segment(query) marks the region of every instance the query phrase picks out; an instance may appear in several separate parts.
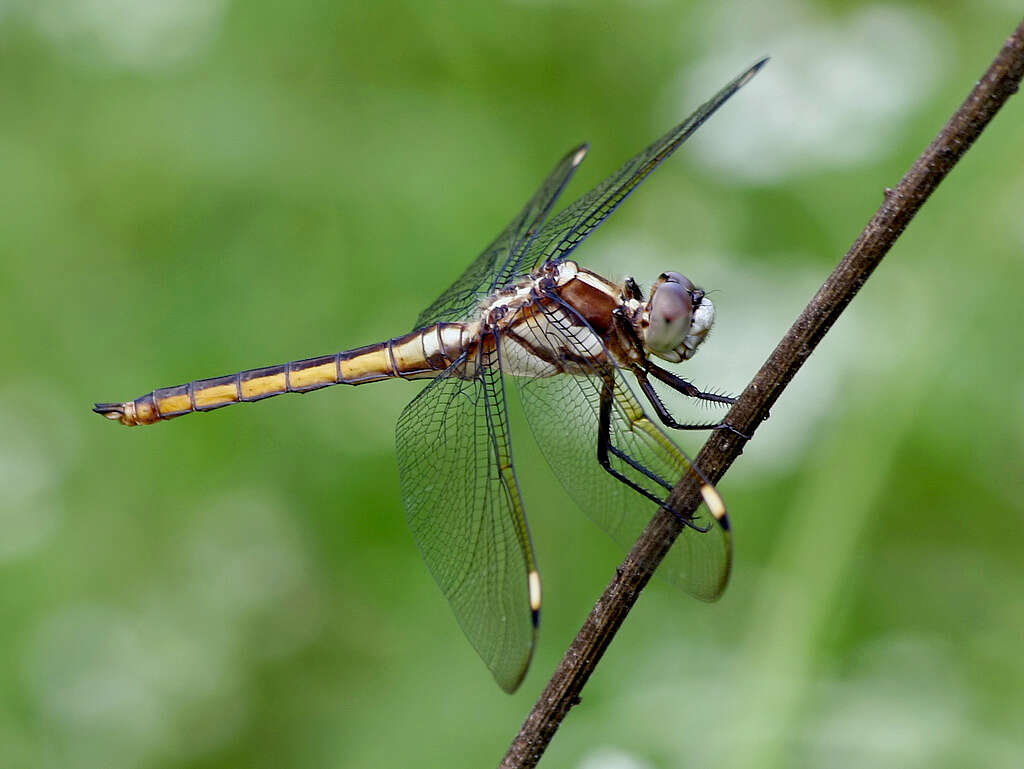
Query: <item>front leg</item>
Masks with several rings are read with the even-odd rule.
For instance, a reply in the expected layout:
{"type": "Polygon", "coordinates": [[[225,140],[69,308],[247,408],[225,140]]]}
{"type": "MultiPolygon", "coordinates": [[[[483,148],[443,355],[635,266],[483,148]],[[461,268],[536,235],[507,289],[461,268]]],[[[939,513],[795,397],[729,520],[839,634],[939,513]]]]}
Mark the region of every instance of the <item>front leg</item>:
{"type": "Polygon", "coordinates": [[[714,429],[723,425],[708,423],[698,423],[686,424],[677,422],[671,415],[648,379],[648,372],[685,395],[699,399],[718,403],[733,404],[735,400],[726,396],[703,392],[687,381],[653,364],[644,353],[644,349],[635,329],[627,316],[621,309],[617,308],[613,314],[620,340],[635,353],[636,359],[630,366],[644,394],[662,423],[673,429],[690,430],[714,429]]]}
{"type": "Polygon", "coordinates": [[[735,403],[737,399],[712,393],[703,393],[687,381],[649,362],[647,371],[636,369],[634,373],[642,390],[661,421],[667,426],[676,429],[690,430],[703,429],[725,429],[748,441],[751,437],[725,422],[698,424],[681,424],[676,422],[662,402],[647,377],[649,373],[666,382],[679,392],[697,399],[730,405],[735,403]]]}
{"type": "Polygon", "coordinates": [[[683,430],[706,430],[715,429],[723,425],[712,423],[680,423],[675,420],[662,401],[647,376],[647,372],[637,366],[633,372],[642,391],[653,408],[660,421],[669,428],[683,430]]]}
{"type": "Polygon", "coordinates": [[[695,399],[729,405],[735,404],[736,399],[731,397],[702,391],[686,380],[652,363],[648,359],[646,368],[646,372],[651,374],[679,392],[695,399]]]}

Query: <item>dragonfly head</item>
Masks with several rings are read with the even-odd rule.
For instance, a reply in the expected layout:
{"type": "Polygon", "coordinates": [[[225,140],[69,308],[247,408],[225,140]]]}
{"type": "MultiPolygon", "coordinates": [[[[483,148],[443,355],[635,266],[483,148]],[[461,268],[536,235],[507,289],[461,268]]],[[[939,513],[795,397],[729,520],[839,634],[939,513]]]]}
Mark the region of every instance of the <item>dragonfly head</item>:
{"type": "Polygon", "coordinates": [[[642,307],[640,323],[644,341],[649,351],[670,362],[680,362],[691,358],[707,335],[714,321],[714,308],[703,289],[695,287],[691,281],[678,272],[663,272],[652,287],[649,299],[642,307]]]}

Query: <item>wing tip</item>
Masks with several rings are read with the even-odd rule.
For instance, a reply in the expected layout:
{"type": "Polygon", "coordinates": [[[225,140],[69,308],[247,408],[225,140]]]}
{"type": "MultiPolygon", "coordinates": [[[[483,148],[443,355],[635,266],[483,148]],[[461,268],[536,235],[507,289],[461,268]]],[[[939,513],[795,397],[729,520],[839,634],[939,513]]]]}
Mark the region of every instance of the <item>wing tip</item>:
{"type": "Polygon", "coordinates": [[[535,628],[539,623],[539,614],[541,606],[541,581],[539,573],[536,569],[531,569],[528,574],[528,578],[529,598],[533,621],[535,628]]]}
{"type": "Polygon", "coordinates": [[[728,529],[728,523],[727,510],[724,501],[716,488],[709,483],[706,482],[701,485],[700,492],[706,506],[716,520],[722,523],[723,527],[728,529]]]}

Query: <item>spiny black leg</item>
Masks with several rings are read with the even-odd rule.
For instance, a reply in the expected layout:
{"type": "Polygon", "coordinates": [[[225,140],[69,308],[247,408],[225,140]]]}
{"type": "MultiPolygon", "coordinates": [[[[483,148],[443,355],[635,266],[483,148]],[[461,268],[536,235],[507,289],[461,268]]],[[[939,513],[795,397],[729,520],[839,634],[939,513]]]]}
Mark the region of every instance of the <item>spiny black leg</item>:
{"type": "MultiPolygon", "coordinates": [[[[605,379],[602,386],[599,411],[599,425],[597,459],[602,468],[612,476],[660,506],[664,504],[664,500],[658,498],[615,469],[610,463],[609,454],[611,448],[611,412],[614,396],[614,381],[605,379]]],[[[621,457],[619,452],[615,449],[614,454],[621,457]]]]}
{"type": "MultiPolygon", "coordinates": [[[[614,379],[604,379],[600,399],[598,445],[598,461],[602,468],[617,480],[625,484],[659,506],[667,509],[667,497],[663,499],[656,496],[620,472],[610,464],[609,452],[670,492],[672,485],[635,461],[626,454],[611,444],[611,412],[614,399],[614,379]]],[[[695,523],[695,519],[676,516],[687,526],[705,534],[712,526],[702,527],[695,523]]]]}
{"type": "Polygon", "coordinates": [[[609,442],[608,451],[631,467],[668,491],[672,490],[672,484],[668,482],[632,458],[627,454],[609,442]]]}
{"type": "Polygon", "coordinates": [[[729,405],[736,404],[736,399],[731,397],[702,391],[686,380],[648,361],[647,372],[653,375],[674,389],[683,394],[696,399],[729,405]]]}
{"type": "Polygon", "coordinates": [[[672,416],[661,400],[643,369],[636,368],[634,373],[642,391],[654,409],[659,419],[667,426],[674,429],[687,430],[708,430],[717,428],[719,425],[709,423],[691,424],[678,423],[672,416]]]}
{"type": "MultiPolygon", "coordinates": [[[[724,423],[718,424],[702,423],[682,424],[674,420],[646,378],[649,372],[683,394],[696,399],[729,405],[736,403],[734,398],[713,393],[706,393],[700,390],[691,383],[654,364],[646,356],[632,367],[637,379],[662,422],[671,428],[689,430],[726,428],[738,432],[724,423]]],[[[619,332],[641,355],[644,348],[635,329],[622,310],[618,308],[612,312],[619,332]]]]}
{"type": "MultiPolygon", "coordinates": [[[[737,399],[713,393],[703,392],[686,380],[654,364],[644,355],[641,365],[646,372],[651,374],[683,394],[696,399],[729,405],[733,405],[737,399]]],[[[612,311],[619,332],[627,339],[640,354],[644,354],[644,347],[633,325],[619,307],[612,311]]]]}
{"type": "MultiPolygon", "coordinates": [[[[651,373],[662,381],[667,383],[680,393],[697,399],[730,405],[735,403],[737,399],[727,396],[702,392],[691,383],[666,370],[648,362],[647,373],[651,373]]],[[[653,388],[639,372],[635,372],[639,383],[661,419],[666,425],[679,429],[726,429],[744,439],[750,441],[750,437],[725,422],[716,424],[694,425],[681,425],[670,423],[671,417],[661,402],[653,388]],[[660,411],[665,410],[668,420],[660,411]]]]}

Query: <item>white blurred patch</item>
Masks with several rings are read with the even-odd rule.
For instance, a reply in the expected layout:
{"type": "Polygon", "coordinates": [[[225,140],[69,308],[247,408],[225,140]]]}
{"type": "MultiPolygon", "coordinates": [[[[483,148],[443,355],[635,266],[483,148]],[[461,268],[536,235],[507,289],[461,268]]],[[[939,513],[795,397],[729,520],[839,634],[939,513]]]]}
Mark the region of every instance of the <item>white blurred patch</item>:
{"type": "Polygon", "coordinates": [[[731,670],[739,660],[735,649],[675,636],[654,639],[643,652],[632,674],[636,683],[622,702],[615,703],[614,712],[621,728],[650,747],[652,755],[677,754],[686,756],[684,766],[703,767],[721,767],[722,763],[718,753],[723,745],[736,743],[746,737],[731,720],[740,705],[737,688],[728,686],[731,670]]]}
{"type": "Polygon", "coordinates": [[[36,0],[29,5],[31,15],[41,32],[63,51],[85,61],[94,52],[106,57],[112,64],[132,69],[158,69],[179,63],[204,51],[216,35],[226,11],[226,0],[176,0],[172,3],[161,0],[36,0]]]}
{"type": "Polygon", "coordinates": [[[598,747],[587,753],[578,765],[578,769],[653,769],[653,765],[619,749],[607,747],[598,747]]]}
{"type": "Polygon", "coordinates": [[[195,752],[221,743],[238,725],[243,698],[226,696],[226,668],[200,637],[190,636],[171,615],[159,618],[103,606],[79,605],[51,615],[40,625],[28,670],[30,684],[39,706],[56,733],[75,746],[73,766],[132,766],[150,762],[154,757],[195,752]],[[198,723],[182,723],[205,704],[205,717],[198,723]]]}
{"type": "Polygon", "coordinates": [[[244,682],[254,678],[247,668],[264,659],[292,653],[309,642],[319,622],[318,600],[303,544],[284,513],[266,498],[247,492],[230,496],[200,514],[165,563],[154,564],[151,574],[167,574],[147,584],[130,583],[127,596],[116,605],[78,604],[52,613],[40,622],[25,665],[29,688],[46,722],[52,748],[62,759],[61,765],[87,768],[112,766],[129,767],[206,754],[230,740],[246,720],[244,682]]]}
{"type": "Polygon", "coordinates": [[[961,681],[956,649],[931,639],[890,636],[864,649],[849,678],[825,685],[813,712],[817,713],[816,724],[806,735],[810,755],[808,765],[842,767],[896,767],[932,765],[964,744],[969,725],[967,692],[961,681]]]}
{"type": "Polygon", "coordinates": [[[759,56],[771,55],[770,64],[723,109],[729,119],[716,118],[691,141],[700,148],[695,157],[712,171],[744,180],[764,182],[825,168],[854,165],[892,145],[901,128],[940,83],[951,47],[947,32],[934,17],[923,11],[885,5],[868,6],[837,18],[819,17],[813,9],[797,0],[782,3],[754,4],[734,0],[717,6],[700,38],[721,41],[716,50],[697,66],[688,65],[668,98],[670,115],[684,115],[759,56]]]}
{"type": "Polygon", "coordinates": [[[796,691],[800,718],[776,720],[766,710],[795,685],[789,676],[771,667],[751,667],[742,650],[675,638],[658,640],[636,656],[646,662],[632,672],[634,685],[629,696],[608,711],[616,726],[648,744],[653,754],[686,754],[686,766],[746,767],[775,766],[856,767],[931,766],[958,747],[990,742],[995,753],[998,737],[986,734],[984,716],[972,722],[962,654],[950,645],[932,638],[891,635],[861,647],[852,659],[842,661],[842,674],[829,677],[827,661],[809,659],[805,663],[822,672],[814,678],[820,683],[796,691]]]}
{"type": "Polygon", "coordinates": [[[78,422],[65,413],[66,394],[57,392],[45,381],[18,381],[0,390],[0,489],[0,564],[29,554],[45,543],[58,526],[64,514],[61,485],[75,455],[78,435],[74,428],[78,422]]]}
{"type": "Polygon", "coordinates": [[[54,530],[57,523],[56,498],[49,493],[59,480],[58,470],[46,455],[46,448],[36,443],[36,437],[13,425],[9,413],[0,413],[0,487],[5,490],[0,506],[0,564],[31,552],[43,543],[54,530]]]}

